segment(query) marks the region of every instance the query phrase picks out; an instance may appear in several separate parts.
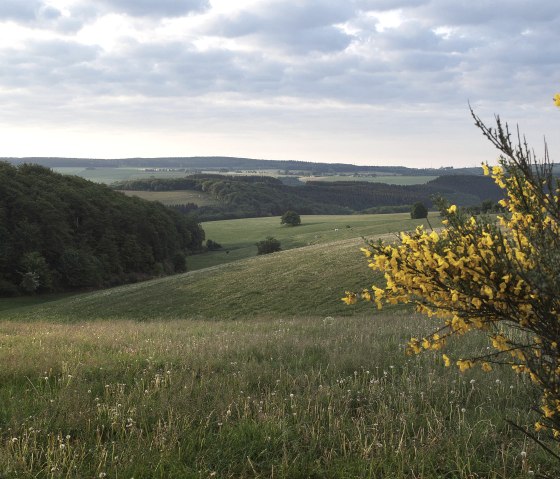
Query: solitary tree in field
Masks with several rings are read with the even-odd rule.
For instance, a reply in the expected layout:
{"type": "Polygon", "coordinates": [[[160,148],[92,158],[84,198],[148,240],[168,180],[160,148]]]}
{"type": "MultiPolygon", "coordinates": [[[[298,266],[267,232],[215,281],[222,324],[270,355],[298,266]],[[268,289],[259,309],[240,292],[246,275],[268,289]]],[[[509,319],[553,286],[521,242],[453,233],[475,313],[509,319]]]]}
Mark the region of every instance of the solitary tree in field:
{"type": "MultiPolygon", "coordinates": [[[[498,166],[483,165],[484,173],[492,177],[505,193],[505,199],[500,202],[506,213],[496,218],[469,216],[452,205],[440,204],[445,226],[441,231],[426,232],[421,226],[412,234],[402,233],[398,244],[370,243],[363,249],[371,268],[385,272],[386,287],[374,286],[359,293],[348,292],[343,300],[352,305],[359,297],[377,304],[413,303],[418,311],[441,320],[440,327],[427,337],[410,339],[408,353],[443,349],[448,337],[461,336],[475,330],[485,333],[492,348],[479,356],[450,358],[444,353],[442,357],[447,367],[455,363],[462,372],[478,365],[487,372],[497,364],[507,364],[519,373],[528,375],[542,394],[538,409],[541,416],[534,429],[547,431],[560,443],[560,181],[553,173],[553,166],[546,149],[543,160],[538,160],[518,133],[514,141],[508,127],[497,118],[496,128],[489,128],[473,113],[476,125],[501,153],[498,166]]],[[[560,93],[553,99],[560,108],[560,93]]]]}
{"type": "Polygon", "coordinates": [[[411,210],[411,218],[414,219],[420,219],[427,218],[428,214],[428,211],[426,207],[423,203],[419,202],[418,202],[413,205],[413,206],[411,210]]]}
{"type": "Polygon", "coordinates": [[[281,224],[286,224],[290,226],[297,226],[301,224],[301,219],[299,214],[294,211],[290,210],[288,210],[282,215],[281,220],[281,224]]]}

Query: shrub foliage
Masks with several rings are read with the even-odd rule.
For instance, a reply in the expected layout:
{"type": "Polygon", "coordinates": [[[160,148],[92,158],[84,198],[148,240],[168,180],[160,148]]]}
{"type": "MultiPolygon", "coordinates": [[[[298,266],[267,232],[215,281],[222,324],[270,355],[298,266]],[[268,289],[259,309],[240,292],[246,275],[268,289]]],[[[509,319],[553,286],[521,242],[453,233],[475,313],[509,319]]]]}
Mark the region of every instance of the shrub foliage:
{"type": "Polygon", "coordinates": [[[258,255],[267,254],[273,253],[281,250],[281,246],[280,241],[271,236],[270,236],[263,240],[256,243],[258,255]]]}
{"type": "Polygon", "coordinates": [[[553,175],[553,166],[546,151],[543,160],[538,160],[518,133],[515,142],[507,126],[497,118],[496,128],[489,128],[473,113],[476,125],[501,153],[498,166],[483,165],[484,170],[507,195],[500,203],[506,213],[496,218],[469,216],[454,205],[440,204],[446,227],[440,231],[427,232],[422,227],[411,233],[402,233],[397,245],[370,242],[363,250],[371,268],[385,273],[386,286],[367,289],[358,294],[349,292],[343,300],[351,305],[361,298],[376,303],[380,309],[384,304],[413,303],[418,311],[442,320],[440,328],[427,337],[410,339],[407,352],[414,354],[424,350],[441,350],[450,336],[461,336],[471,331],[479,330],[487,335],[491,349],[469,357],[451,358],[443,354],[443,360],[448,367],[453,361],[462,372],[477,365],[487,372],[496,364],[507,364],[519,373],[528,375],[542,394],[538,410],[541,416],[534,426],[537,431],[545,430],[560,442],[560,180],[553,175]]]}

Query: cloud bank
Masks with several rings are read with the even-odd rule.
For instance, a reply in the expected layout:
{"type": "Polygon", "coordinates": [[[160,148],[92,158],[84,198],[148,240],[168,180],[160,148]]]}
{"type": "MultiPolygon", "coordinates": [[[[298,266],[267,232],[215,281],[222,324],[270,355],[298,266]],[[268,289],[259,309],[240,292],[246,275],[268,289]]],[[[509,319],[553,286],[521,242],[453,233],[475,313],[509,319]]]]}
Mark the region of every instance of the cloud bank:
{"type": "Polygon", "coordinates": [[[498,112],[525,126],[530,133],[543,133],[556,118],[549,98],[560,88],[560,14],[555,0],[459,0],[451,3],[445,0],[247,0],[238,2],[197,0],[4,0],[0,5],[0,100],[2,104],[0,139],[6,138],[0,155],[57,154],[116,156],[149,155],[225,154],[290,159],[419,164],[477,164],[489,150],[472,144],[477,135],[468,116],[468,100],[483,116],[498,112]],[[41,140],[32,152],[21,146],[21,138],[48,130],[51,141],[41,140]],[[125,139],[150,132],[150,142],[120,142],[110,133],[116,131],[125,139]]]}

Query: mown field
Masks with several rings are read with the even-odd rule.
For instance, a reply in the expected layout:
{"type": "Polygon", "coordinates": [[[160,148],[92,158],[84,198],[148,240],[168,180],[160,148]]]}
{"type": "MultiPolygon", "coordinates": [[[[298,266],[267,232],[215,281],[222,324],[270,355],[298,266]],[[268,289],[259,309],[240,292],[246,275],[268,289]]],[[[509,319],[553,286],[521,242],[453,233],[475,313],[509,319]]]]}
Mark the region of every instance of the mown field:
{"type": "MultiPolygon", "coordinates": [[[[339,301],[345,289],[354,289],[383,280],[369,270],[359,250],[359,225],[353,237],[246,259],[180,275],[26,306],[14,302],[0,314],[0,477],[5,478],[398,478],[501,478],[558,477],[557,462],[505,421],[509,419],[529,428],[537,418],[530,408],[538,398],[530,384],[506,369],[484,373],[478,369],[464,374],[446,367],[435,352],[411,358],[403,354],[407,339],[428,333],[435,325],[404,307],[379,312],[365,303],[350,308],[339,301]]],[[[488,346],[484,338],[472,336],[451,344],[446,353],[454,357],[475,354],[488,346]]],[[[224,226],[232,242],[236,234],[224,226]]],[[[248,223],[245,234],[256,234],[248,223]]],[[[298,227],[285,230],[297,235],[298,227]]]]}
{"type": "MultiPolygon", "coordinates": [[[[410,220],[410,213],[397,213],[395,214],[355,215],[301,215],[302,224],[296,227],[281,225],[280,217],[253,218],[234,220],[203,222],[202,226],[206,233],[206,237],[218,242],[223,246],[222,250],[200,255],[193,256],[188,259],[189,269],[194,270],[250,257],[257,255],[256,242],[264,239],[268,236],[272,236],[279,240],[283,249],[289,249],[360,237],[369,237],[381,234],[394,233],[405,230],[413,230],[417,225],[422,224],[429,228],[427,220],[410,220]]],[[[439,217],[435,214],[431,213],[429,217],[430,224],[435,228],[441,225],[439,217]]]]}

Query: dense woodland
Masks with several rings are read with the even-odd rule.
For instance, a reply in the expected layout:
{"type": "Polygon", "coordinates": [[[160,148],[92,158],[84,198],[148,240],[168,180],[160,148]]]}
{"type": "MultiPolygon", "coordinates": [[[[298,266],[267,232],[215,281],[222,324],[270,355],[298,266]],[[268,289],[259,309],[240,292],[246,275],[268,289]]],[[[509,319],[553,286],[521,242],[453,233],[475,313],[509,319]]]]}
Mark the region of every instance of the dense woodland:
{"type": "Polygon", "coordinates": [[[186,271],[186,255],[201,248],[205,233],[195,219],[178,213],[160,204],[126,196],[107,187],[77,177],[58,174],[42,166],[26,164],[16,167],[0,161],[0,295],[4,296],[26,292],[55,291],[120,284],[159,275],[186,271]]]}
{"type": "Polygon", "coordinates": [[[206,192],[219,202],[219,206],[207,206],[198,208],[192,204],[175,206],[179,210],[190,214],[194,209],[201,220],[207,220],[280,215],[287,210],[294,210],[301,214],[347,214],[380,211],[384,208],[408,208],[416,202],[421,202],[430,208],[433,195],[441,195],[459,205],[469,206],[481,204],[484,200],[497,201],[501,198],[501,190],[487,177],[474,175],[446,176],[438,178],[424,185],[414,185],[406,186],[367,182],[322,182],[316,181],[297,186],[284,185],[280,179],[264,176],[193,175],[184,178],[132,180],[115,184],[115,188],[125,190],[163,191],[182,190],[196,190],[206,192]]]}

